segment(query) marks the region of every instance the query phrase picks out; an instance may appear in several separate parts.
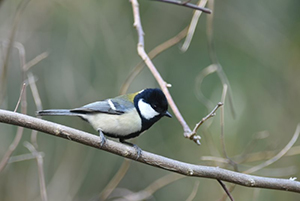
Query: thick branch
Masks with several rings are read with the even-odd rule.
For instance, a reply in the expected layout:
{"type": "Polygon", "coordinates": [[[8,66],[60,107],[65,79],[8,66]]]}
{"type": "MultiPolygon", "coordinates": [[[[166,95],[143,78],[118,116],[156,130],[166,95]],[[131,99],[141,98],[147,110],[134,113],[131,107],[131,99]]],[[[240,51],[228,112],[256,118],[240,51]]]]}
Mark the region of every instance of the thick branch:
{"type": "MultiPolygon", "coordinates": [[[[286,179],[269,178],[249,175],[226,170],[221,168],[204,166],[185,163],[147,152],[144,150],[138,160],[139,162],[171,171],[187,176],[202,177],[221,180],[244,186],[251,187],[265,188],[289,191],[300,193],[300,182],[286,179]]],[[[0,110],[0,122],[16,125],[39,131],[74,141],[99,149],[100,140],[98,136],[61,125],[36,118],[30,116],[4,110],[0,110]]],[[[105,145],[101,149],[127,158],[135,160],[137,156],[134,148],[111,140],[107,140],[105,145]]]]}

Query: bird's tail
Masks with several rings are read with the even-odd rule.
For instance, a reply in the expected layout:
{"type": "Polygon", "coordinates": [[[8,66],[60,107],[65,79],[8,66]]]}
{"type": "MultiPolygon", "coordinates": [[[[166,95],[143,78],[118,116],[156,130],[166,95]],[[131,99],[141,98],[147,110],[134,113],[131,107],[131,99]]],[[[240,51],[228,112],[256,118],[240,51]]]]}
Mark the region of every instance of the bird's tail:
{"type": "Polygon", "coordinates": [[[37,111],[37,116],[79,116],[78,113],[71,112],[70,110],[62,109],[50,109],[48,110],[43,110],[37,111]]]}

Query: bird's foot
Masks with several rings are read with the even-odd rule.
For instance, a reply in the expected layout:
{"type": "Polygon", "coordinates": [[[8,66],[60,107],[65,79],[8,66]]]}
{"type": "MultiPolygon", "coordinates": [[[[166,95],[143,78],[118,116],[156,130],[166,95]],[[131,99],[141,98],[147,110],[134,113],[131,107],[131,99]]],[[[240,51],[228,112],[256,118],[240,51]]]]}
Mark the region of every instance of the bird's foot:
{"type": "Polygon", "coordinates": [[[136,161],[138,158],[139,160],[140,155],[141,157],[142,149],[135,144],[128,142],[123,139],[118,140],[122,143],[132,146],[134,149],[135,147],[135,149],[137,153],[136,161]]]}
{"type": "Polygon", "coordinates": [[[100,143],[100,147],[101,149],[106,142],[106,139],[102,131],[100,130],[99,131],[100,143]]]}

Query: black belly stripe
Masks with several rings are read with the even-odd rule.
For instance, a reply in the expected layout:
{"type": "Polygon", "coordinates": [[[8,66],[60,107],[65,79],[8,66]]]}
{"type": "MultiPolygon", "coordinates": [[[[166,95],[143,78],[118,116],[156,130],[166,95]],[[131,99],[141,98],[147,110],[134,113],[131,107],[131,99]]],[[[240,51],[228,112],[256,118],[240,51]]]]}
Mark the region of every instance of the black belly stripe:
{"type": "Polygon", "coordinates": [[[138,136],[143,132],[140,131],[126,135],[110,134],[112,133],[103,132],[103,134],[109,137],[123,139],[128,139],[133,138],[138,136]]]}

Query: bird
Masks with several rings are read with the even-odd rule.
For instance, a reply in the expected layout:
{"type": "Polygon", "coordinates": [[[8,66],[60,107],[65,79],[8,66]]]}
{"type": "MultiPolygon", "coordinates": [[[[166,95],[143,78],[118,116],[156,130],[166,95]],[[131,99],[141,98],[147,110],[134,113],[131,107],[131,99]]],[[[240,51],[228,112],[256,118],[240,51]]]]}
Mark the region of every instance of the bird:
{"type": "Polygon", "coordinates": [[[50,109],[37,111],[37,116],[76,116],[81,118],[91,124],[92,127],[99,133],[100,139],[100,148],[104,145],[107,140],[103,135],[114,138],[118,138],[120,142],[134,147],[137,151],[137,158],[139,158],[141,154],[141,149],[135,144],[126,141],[124,141],[138,136],[145,131],[149,129],[152,125],[165,116],[171,118],[172,116],[168,111],[168,102],[162,90],[157,88],[147,88],[140,91],[103,100],[91,103],[78,108],[70,109],[50,109]]]}

